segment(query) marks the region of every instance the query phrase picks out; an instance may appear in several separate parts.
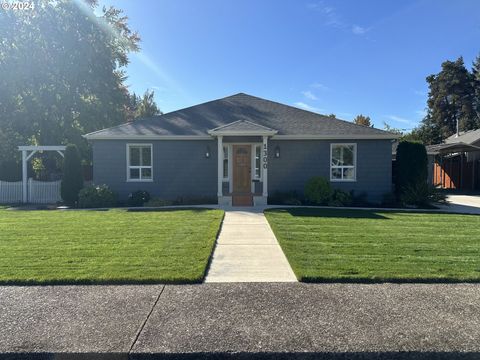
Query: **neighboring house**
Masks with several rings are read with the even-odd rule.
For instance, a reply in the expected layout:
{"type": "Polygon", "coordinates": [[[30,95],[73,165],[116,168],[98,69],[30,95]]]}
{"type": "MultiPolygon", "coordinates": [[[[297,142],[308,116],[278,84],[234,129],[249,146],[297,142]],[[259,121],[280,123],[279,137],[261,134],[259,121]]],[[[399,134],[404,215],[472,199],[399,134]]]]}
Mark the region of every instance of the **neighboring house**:
{"type": "Polygon", "coordinates": [[[219,204],[248,205],[266,204],[268,195],[278,191],[296,191],[302,195],[306,183],[311,177],[322,176],[330,180],[334,187],[347,191],[354,190],[356,194],[365,193],[371,202],[380,202],[383,195],[392,191],[391,158],[391,142],[397,135],[384,131],[321,115],[279,103],[241,93],[158,116],[139,120],[84,135],[93,146],[93,179],[95,184],[107,184],[124,199],[131,191],[146,190],[153,196],[171,200],[181,197],[188,198],[217,198],[219,204]]]}
{"type": "Polygon", "coordinates": [[[427,146],[427,150],[429,155],[429,168],[433,168],[433,185],[439,187],[450,189],[471,190],[480,189],[480,129],[457,133],[447,138],[444,143],[427,146]]]}

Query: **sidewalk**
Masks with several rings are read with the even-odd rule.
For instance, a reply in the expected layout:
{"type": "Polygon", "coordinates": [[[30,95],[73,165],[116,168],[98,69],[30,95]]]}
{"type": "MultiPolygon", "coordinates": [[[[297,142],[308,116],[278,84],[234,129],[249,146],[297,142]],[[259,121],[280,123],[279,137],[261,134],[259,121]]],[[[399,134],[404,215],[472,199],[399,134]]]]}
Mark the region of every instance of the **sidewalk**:
{"type": "Polygon", "coordinates": [[[249,210],[226,210],[225,216],[205,282],[296,282],[297,280],[282,250],[262,211],[255,211],[249,210]]]}
{"type": "Polygon", "coordinates": [[[116,286],[35,286],[28,287],[0,286],[0,359],[152,359],[156,358],[177,359],[319,359],[480,359],[480,284],[369,284],[231,283],[227,284],[116,286]]]}

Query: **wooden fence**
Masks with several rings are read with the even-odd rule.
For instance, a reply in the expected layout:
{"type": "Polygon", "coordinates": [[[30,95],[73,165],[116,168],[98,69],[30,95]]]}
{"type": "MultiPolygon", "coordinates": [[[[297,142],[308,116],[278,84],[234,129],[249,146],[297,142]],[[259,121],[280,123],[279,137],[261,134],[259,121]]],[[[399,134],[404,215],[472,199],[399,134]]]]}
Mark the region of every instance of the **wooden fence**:
{"type": "MultiPolygon", "coordinates": [[[[27,184],[28,203],[44,204],[61,202],[60,187],[61,180],[47,182],[34,180],[30,178],[27,184]]],[[[5,204],[20,203],[22,202],[22,181],[14,182],[8,182],[0,181],[0,202],[5,204]]]]}

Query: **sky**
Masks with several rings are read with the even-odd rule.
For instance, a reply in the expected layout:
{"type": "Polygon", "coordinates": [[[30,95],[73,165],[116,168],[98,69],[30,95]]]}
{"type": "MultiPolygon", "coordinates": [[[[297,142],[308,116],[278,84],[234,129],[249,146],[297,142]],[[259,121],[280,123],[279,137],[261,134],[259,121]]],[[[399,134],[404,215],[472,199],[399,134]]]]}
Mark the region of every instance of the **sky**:
{"type": "Polygon", "coordinates": [[[424,116],[428,89],[425,79],[428,75],[439,72],[443,61],[456,59],[462,55],[468,69],[480,51],[480,0],[373,1],[280,0],[101,0],[99,4],[121,8],[129,18],[129,26],[141,36],[140,52],[131,54],[127,72],[129,89],[141,94],[148,89],[155,91],[157,103],[164,113],[242,92],[324,114],[335,114],[339,119],[352,120],[358,113],[370,116],[376,128],[383,128],[385,122],[393,127],[408,130],[413,129],[424,116]]]}

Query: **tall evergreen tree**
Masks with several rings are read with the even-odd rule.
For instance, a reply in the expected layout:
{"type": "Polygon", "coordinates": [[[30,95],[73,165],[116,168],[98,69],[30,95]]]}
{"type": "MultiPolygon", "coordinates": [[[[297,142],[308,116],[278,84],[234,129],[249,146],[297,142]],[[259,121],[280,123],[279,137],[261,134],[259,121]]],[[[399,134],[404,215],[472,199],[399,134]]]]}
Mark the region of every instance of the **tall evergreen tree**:
{"type": "Polygon", "coordinates": [[[429,93],[427,103],[428,107],[426,116],[422,122],[420,129],[421,135],[425,143],[438,143],[456,132],[457,122],[460,131],[470,130],[479,127],[480,123],[479,119],[474,109],[474,99],[473,76],[464,66],[463,58],[461,57],[455,61],[445,61],[442,65],[442,70],[437,74],[428,76],[426,79],[429,85],[429,93]]]}
{"type": "Polygon", "coordinates": [[[474,90],[474,108],[476,113],[477,119],[480,119],[480,54],[475,60],[472,67],[472,82],[474,90]]]}

